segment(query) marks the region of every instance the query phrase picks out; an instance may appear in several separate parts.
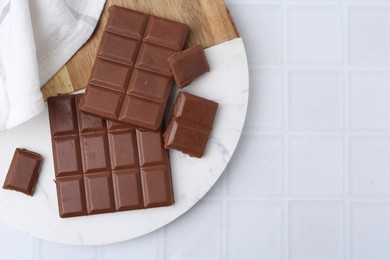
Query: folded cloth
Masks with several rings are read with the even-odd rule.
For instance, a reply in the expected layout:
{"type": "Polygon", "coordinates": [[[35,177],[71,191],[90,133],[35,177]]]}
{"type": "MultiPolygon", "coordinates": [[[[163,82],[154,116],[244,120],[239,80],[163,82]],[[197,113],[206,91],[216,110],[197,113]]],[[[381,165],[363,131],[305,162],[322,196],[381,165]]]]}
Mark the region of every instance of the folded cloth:
{"type": "Polygon", "coordinates": [[[0,0],[0,130],[10,129],[32,118],[42,112],[44,108],[44,101],[40,89],[74,54],[90,37],[96,26],[106,0],[39,0],[35,1],[21,0],[0,0]]]}

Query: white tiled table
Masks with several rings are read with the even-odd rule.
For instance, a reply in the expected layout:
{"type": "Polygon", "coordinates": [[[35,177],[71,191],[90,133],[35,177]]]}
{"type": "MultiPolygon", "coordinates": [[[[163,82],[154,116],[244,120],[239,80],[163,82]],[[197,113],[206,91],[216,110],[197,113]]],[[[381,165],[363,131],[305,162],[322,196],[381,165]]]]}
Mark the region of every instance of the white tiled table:
{"type": "Polygon", "coordinates": [[[29,237],[0,224],[0,258],[53,259],[187,259],[336,260],[340,259],[373,260],[390,260],[390,0],[229,0],[228,3],[247,47],[251,77],[250,107],[245,130],[236,153],[223,177],[206,197],[188,213],[173,223],[145,237],[115,245],[94,247],[72,247],[54,244],[29,237]]]}

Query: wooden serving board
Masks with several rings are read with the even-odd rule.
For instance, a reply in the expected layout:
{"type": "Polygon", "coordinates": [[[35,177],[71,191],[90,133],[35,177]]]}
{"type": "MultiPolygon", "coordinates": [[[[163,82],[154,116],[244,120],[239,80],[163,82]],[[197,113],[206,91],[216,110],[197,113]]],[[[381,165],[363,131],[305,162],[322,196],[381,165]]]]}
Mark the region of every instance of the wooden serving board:
{"type": "Polygon", "coordinates": [[[92,36],[87,42],[67,63],[57,74],[41,88],[44,98],[61,94],[70,93],[86,87],[92,68],[95,58],[98,46],[109,14],[108,10],[111,5],[117,5],[126,7],[135,10],[151,14],[187,24],[190,28],[189,35],[187,41],[186,48],[199,44],[205,48],[240,37],[238,33],[228,9],[223,0],[107,0],[99,22],[92,36]]]}

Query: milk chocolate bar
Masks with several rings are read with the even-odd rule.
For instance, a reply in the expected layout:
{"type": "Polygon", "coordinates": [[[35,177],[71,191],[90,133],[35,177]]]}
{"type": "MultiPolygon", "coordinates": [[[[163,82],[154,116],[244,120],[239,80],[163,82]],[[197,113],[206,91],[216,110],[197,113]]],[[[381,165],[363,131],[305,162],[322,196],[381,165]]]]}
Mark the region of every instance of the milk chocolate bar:
{"type": "Polygon", "coordinates": [[[104,119],[86,114],[77,109],[82,95],[66,95],[48,98],[48,103],[53,152],[59,211],[60,217],[70,217],[103,213],[166,206],[173,205],[173,195],[168,152],[163,148],[162,131],[140,131],[127,124],[104,120],[104,119]]]}
{"type": "Polygon", "coordinates": [[[214,119],[217,111],[218,105],[217,103],[194,95],[183,92],[180,92],[177,97],[167,129],[164,136],[165,147],[178,150],[191,156],[201,158],[204,154],[209,137],[212,130],[214,119]]]}
{"type": "Polygon", "coordinates": [[[36,183],[38,179],[40,166],[43,157],[39,154],[25,149],[17,148],[15,151],[11,164],[4,183],[3,188],[18,191],[26,194],[27,195],[32,196],[34,192],[36,183]]]}
{"type": "Polygon", "coordinates": [[[174,54],[167,60],[170,66],[177,84],[178,88],[183,88],[191,84],[193,80],[205,73],[211,70],[210,69],[203,47],[199,45],[194,47],[174,54]]]}
{"type": "Polygon", "coordinates": [[[84,112],[111,120],[116,120],[134,125],[139,128],[157,130],[161,125],[169,96],[172,88],[173,78],[167,59],[173,54],[183,49],[188,31],[187,25],[112,5],[111,11],[98,51],[97,56],[87,88],[85,95],[80,104],[80,109],[84,112]]]}

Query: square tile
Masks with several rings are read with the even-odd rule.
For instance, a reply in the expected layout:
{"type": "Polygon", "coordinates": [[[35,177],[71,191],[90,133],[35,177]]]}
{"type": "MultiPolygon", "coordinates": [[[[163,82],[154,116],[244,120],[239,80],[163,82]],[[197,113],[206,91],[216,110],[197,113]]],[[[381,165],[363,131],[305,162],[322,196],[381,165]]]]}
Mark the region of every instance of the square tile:
{"type": "Polygon", "coordinates": [[[338,194],[342,193],[343,165],[343,141],[341,137],[337,136],[290,136],[289,159],[289,189],[291,194],[338,194]]]}
{"type": "Polygon", "coordinates": [[[240,201],[230,201],[228,205],[226,235],[226,240],[227,259],[239,259],[243,260],[247,259],[270,260],[278,260],[282,258],[282,207],[280,202],[240,201]]]}
{"type": "Polygon", "coordinates": [[[88,259],[96,259],[96,248],[92,246],[72,246],[54,243],[42,240],[40,242],[39,255],[39,259],[46,259],[50,260],[55,259],[72,259],[76,260],[83,259],[87,260],[88,259]]]}
{"type": "Polygon", "coordinates": [[[314,259],[319,260],[333,260],[344,259],[343,244],[343,210],[341,202],[321,202],[317,201],[311,202],[297,202],[299,201],[290,203],[289,210],[289,251],[291,260],[310,260],[314,259]]]}
{"type": "Polygon", "coordinates": [[[390,117],[388,116],[390,113],[390,75],[389,71],[352,71],[350,75],[350,122],[351,127],[355,129],[390,129],[390,117]]]}
{"type": "Polygon", "coordinates": [[[288,7],[287,22],[288,30],[287,34],[288,40],[288,50],[289,54],[288,59],[289,63],[300,64],[336,64],[342,62],[342,17],[341,6],[337,5],[292,5],[288,7]]]}
{"type": "Polygon", "coordinates": [[[221,176],[202,199],[204,200],[208,200],[219,199],[222,197],[222,191],[224,191],[226,186],[227,181],[228,169],[225,169],[221,176]]]}
{"type": "Polygon", "coordinates": [[[305,71],[295,70],[290,72],[289,79],[289,123],[291,128],[303,128],[322,129],[320,128],[334,129],[341,128],[343,121],[343,80],[342,73],[338,71],[305,71]]]}
{"type": "Polygon", "coordinates": [[[261,128],[281,128],[283,124],[283,88],[282,71],[278,70],[250,70],[250,89],[248,113],[245,125],[246,127],[261,128]]]}
{"type": "Polygon", "coordinates": [[[272,4],[279,3],[282,1],[280,0],[225,0],[225,2],[229,7],[229,9],[234,9],[234,6],[231,5],[237,4],[235,5],[242,4],[272,4]]]}
{"type": "Polygon", "coordinates": [[[383,194],[390,195],[390,162],[389,158],[390,150],[390,137],[380,136],[367,137],[361,136],[353,136],[350,140],[350,158],[351,192],[354,194],[381,195],[383,194]]]}
{"type": "Polygon", "coordinates": [[[358,260],[367,260],[371,259],[380,260],[386,260],[390,259],[390,227],[389,223],[390,215],[390,202],[357,202],[351,204],[351,259],[358,260]]]}
{"type": "Polygon", "coordinates": [[[333,4],[340,3],[344,0],[286,0],[288,4],[289,3],[302,3],[319,4],[333,4]]]}
{"type": "Polygon", "coordinates": [[[344,0],[348,3],[353,4],[389,4],[389,1],[387,0],[344,0]]]}
{"type": "Polygon", "coordinates": [[[390,6],[369,6],[366,5],[362,6],[349,6],[349,17],[348,21],[349,31],[349,62],[354,65],[381,65],[390,66],[390,34],[388,33],[390,30],[390,6]]]}
{"type": "Polygon", "coordinates": [[[103,246],[101,247],[102,255],[103,259],[113,259],[117,260],[121,259],[126,260],[140,260],[138,259],[147,260],[156,260],[158,253],[158,237],[162,230],[156,231],[147,235],[127,241],[110,245],[103,246]]]}
{"type": "Polygon", "coordinates": [[[220,233],[221,206],[219,202],[211,201],[201,201],[190,211],[172,223],[165,227],[164,238],[165,255],[164,259],[205,259],[219,259],[221,238],[220,233]]]}
{"type": "Polygon", "coordinates": [[[232,159],[229,165],[228,180],[228,192],[231,194],[280,194],[282,185],[282,138],[279,136],[265,136],[243,135],[232,159]]]}
{"type": "Polygon", "coordinates": [[[24,259],[31,259],[33,252],[34,241],[32,237],[28,235],[14,229],[0,222],[0,259],[13,259],[17,260],[24,259]]]}
{"type": "Polygon", "coordinates": [[[266,64],[277,65],[282,63],[282,24],[281,15],[282,15],[280,6],[276,5],[259,4],[258,2],[250,3],[241,3],[241,0],[239,4],[233,3],[228,6],[233,16],[239,32],[244,41],[248,43],[246,47],[248,59],[249,63],[256,64],[266,64]]]}

